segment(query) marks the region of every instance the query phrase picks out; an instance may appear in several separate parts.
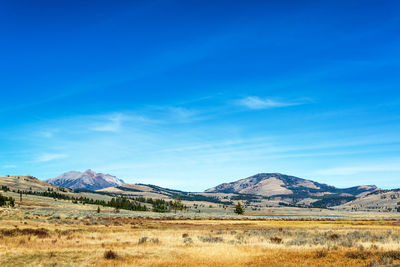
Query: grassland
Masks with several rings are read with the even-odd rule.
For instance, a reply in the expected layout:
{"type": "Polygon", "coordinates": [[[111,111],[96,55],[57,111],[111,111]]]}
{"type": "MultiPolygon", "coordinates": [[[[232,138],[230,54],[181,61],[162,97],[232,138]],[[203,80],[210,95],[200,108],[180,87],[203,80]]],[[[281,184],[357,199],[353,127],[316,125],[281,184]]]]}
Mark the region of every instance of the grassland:
{"type": "MultiPolygon", "coordinates": [[[[279,218],[246,217],[234,215],[231,208],[221,208],[217,205],[199,202],[201,213],[191,211],[162,213],[120,210],[117,214],[112,207],[102,207],[99,214],[95,205],[75,204],[71,201],[33,195],[23,195],[21,202],[19,194],[8,191],[1,194],[15,198],[15,208],[0,207],[0,266],[393,266],[400,265],[400,224],[399,215],[395,213],[375,213],[345,212],[315,209],[285,208],[273,208],[263,209],[257,213],[283,217],[279,218]]],[[[78,193],[89,197],[110,198],[109,196],[89,193],[78,193]]]]}
{"type": "Polygon", "coordinates": [[[0,266],[245,266],[387,266],[400,264],[400,221],[385,219],[371,220],[330,220],[276,219],[272,220],[248,219],[211,219],[147,218],[108,216],[63,217],[47,215],[36,215],[20,208],[1,210],[0,229],[0,266]]]}

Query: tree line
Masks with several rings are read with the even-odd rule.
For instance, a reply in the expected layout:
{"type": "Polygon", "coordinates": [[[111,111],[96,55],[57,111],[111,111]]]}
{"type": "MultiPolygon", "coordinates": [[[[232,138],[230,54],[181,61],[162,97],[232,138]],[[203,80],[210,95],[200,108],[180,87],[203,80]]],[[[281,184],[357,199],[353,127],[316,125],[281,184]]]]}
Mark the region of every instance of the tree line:
{"type": "Polygon", "coordinates": [[[168,212],[172,210],[177,211],[187,209],[182,203],[179,195],[174,201],[166,201],[162,199],[156,199],[141,197],[114,197],[109,201],[94,199],[81,196],[79,197],[70,196],[66,194],[56,192],[49,187],[47,191],[34,191],[30,190],[28,191],[16,190],[18,191],[13,190],[14,193],[22,194],[35,195],[44,197],[48,197],[56,199],[69,200],[76,204],[89,204],[101,206],[106,207],[112,207],[118,210],[120,209],[136,211],[149,211],[149,208],[145,205],[146,203],[152,205],[152,211],[157,212],[168,212]]]}
{"type": "Polygon", "coordinates": [[[0,194],[0,206],[9,206],[13,207],[15,206],[15,202],[14,198],[10,197],[7,197],[0,194]]]}
{"type": "MultiPolygon", "coordinates": [[[[150,211],[146,204],[150,204],[152,206],[151,211],[164,213],[165,212],[175,211],[175,213],[179,210],[187,210],[187,207],[182,202],[181,196],[179,195],[173,200],[168,201],[161,199],[146,198],[141,196],[137,197],[114,197],[109,201],[94,199],[82,196],[78,197],[70,196],[66,194],[55,192],[51,187],[46,191],[31,191],[13,190],[12,192],[20,194],[20,198],[22,199],[22,194],[33,195],[71,201],[76,204],[88,204],[115,208],[116,212],[121,209],[136,211],[150,211]]],[[[16,201],[11,197],[5,197],[0,194],[0,206],[9,205],[14,207],[16,201]]],[[[244,213],[244,210],[240,202],[235,207],[234,212],[240,215],[244,213]]],[[[6,192],[11,190],[7,187],[2,185],[2,190],[6,192]]],[[[99,207],[97,212],[100,212],[99,207]]]]}

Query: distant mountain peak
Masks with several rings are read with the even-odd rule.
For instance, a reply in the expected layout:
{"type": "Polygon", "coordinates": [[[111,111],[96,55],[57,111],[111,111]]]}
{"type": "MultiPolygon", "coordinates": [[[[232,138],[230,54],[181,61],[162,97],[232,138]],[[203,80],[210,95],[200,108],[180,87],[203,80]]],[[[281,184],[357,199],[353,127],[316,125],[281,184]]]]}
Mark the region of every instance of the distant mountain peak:
{"type": "Polygon", "coordinates": [[[70,188],[75,190],[79,189],[84,190],[89,190],[93,191],[109,187],[119,186],[126,183],[124,181],[114,176],[107,174],[97,173],[90,169],[83,172],[75,171],[70,171],[63,174],[57,177],[50,179],[45,182],[56,186],[60,186],[70,188]]]}
{"type": "Polygon", "coordinates": [[[340,189],[326,184],[320,183],[305,179],[279,173],[261,173],[233,182],[221,184],[205,191],[211,193],[233,193],[246,194],[259,195],[268,197],[273,196],[298,196],[300,195],[304,197],[319,194],[346,194],[354,196],[357,196],[365,192],[370,192],[375,190],[378,188],[372,185],[364,186],[358,186],[350,188],[340,189]]]}

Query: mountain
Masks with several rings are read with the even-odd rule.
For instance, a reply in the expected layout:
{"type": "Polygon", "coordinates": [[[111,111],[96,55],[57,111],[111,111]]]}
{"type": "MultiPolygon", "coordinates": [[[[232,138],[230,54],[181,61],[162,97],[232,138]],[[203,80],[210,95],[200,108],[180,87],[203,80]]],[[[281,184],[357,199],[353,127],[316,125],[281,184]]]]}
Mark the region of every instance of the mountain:
{"type": "Polygon", "coordinates": [[[117,177],[107,174],[97,173],[89,169],[84,172],[73,171],[67,172],[57,177],[45,181],[51,185],[59,186],[69,188],[76,190],[88,190],[93,191],[109,187],[121,186],[121,185],[125,184],[123,180],[117,178],[117,177]]]}
{"type": "Polygon", "coordinates": [[[377,190],[373,192],[367,194],[354,200],[337,207],[335,207],[342,210],[355,211],[365,211],[386,212],[390,212],[395,211],[400,212],[400,189],[393,189],[391,190],[377,190]]]}
{"type": "MultiPolygon", "coordinates": [[[[1,186],[5,186],[13,190],[18,191],[16,190],[27,191],[48,191],[49,189],[57,191],[59,188],[57,187],[42,181],[32,176],[28,175],[16,175],[12,176],[0,177],[0,184],[1,186]]],[[[62,189],[64,192],[68,192],[70,190],[66,190],[62,189]]]]}
{"type": "Polygon", "coordinates": [[[323,207],[339,205],[353,200],[378,189],[375,185],[359,186],[342,189],[332,186],[292,176],[276,173],[261,173],[235,182],[221,184],[205,191],[208,193],[232,193],[250,195],[259,195],[270,199],[279,198],[292,205],[315,206],[319,206],[323,207]]]}
{"type": "Polygon", "coordinates": [[[262,173],[230,183],[225,183],[209,189],[202,193],[187,192],[159,187],[154,185],[136,184],[126,184],[121,180],[114,176],[107,174],[97,173],[91,170],[83,172],[71,171],[63,174],[46,182],[55,186],[70,188],[76,190],[83,190],[98,191],[98,193],[103,193],[117,195],[136,196],[156,198],[171,199],[175,198],[179,195],[183,200],[192,201],[202,201],[223,204],[233,203],[235,201],[241,201],[246,203],[246,205],[261,206],[291,206],[324,208],[328,207],[341,206],[344,204],[366,196],[371,193],[378,191],[377,187],[373,185],[366,185],[347,188],[337,188],[333,186],[279,173],[262,173]]]}

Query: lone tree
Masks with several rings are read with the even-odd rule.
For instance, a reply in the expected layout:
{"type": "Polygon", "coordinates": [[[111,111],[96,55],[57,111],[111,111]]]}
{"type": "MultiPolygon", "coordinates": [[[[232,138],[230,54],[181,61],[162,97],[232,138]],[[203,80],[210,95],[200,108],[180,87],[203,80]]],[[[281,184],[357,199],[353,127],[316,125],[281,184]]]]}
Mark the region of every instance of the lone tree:
{"type": "Polygon", "coordinates": [[[244,210],[240,202],[238,202],[238,203],[235,207],[234,212],[239,215],[243,215],[244,214],[244,210]]]}
{"type": "Polygon", "coordinates": [[[177,210],[183,210],[184,207],[182,203],[180,195],[178,195],[176,199],[175,198],[174,202],[171,202],[171,207],[174,211],[175,209],[175,214],[177,210]]]}
{"type": "Polygon", "coordinates": [[[98,205],[97,212],[98,213],[100,213],[100,207],[98,205]]]}

